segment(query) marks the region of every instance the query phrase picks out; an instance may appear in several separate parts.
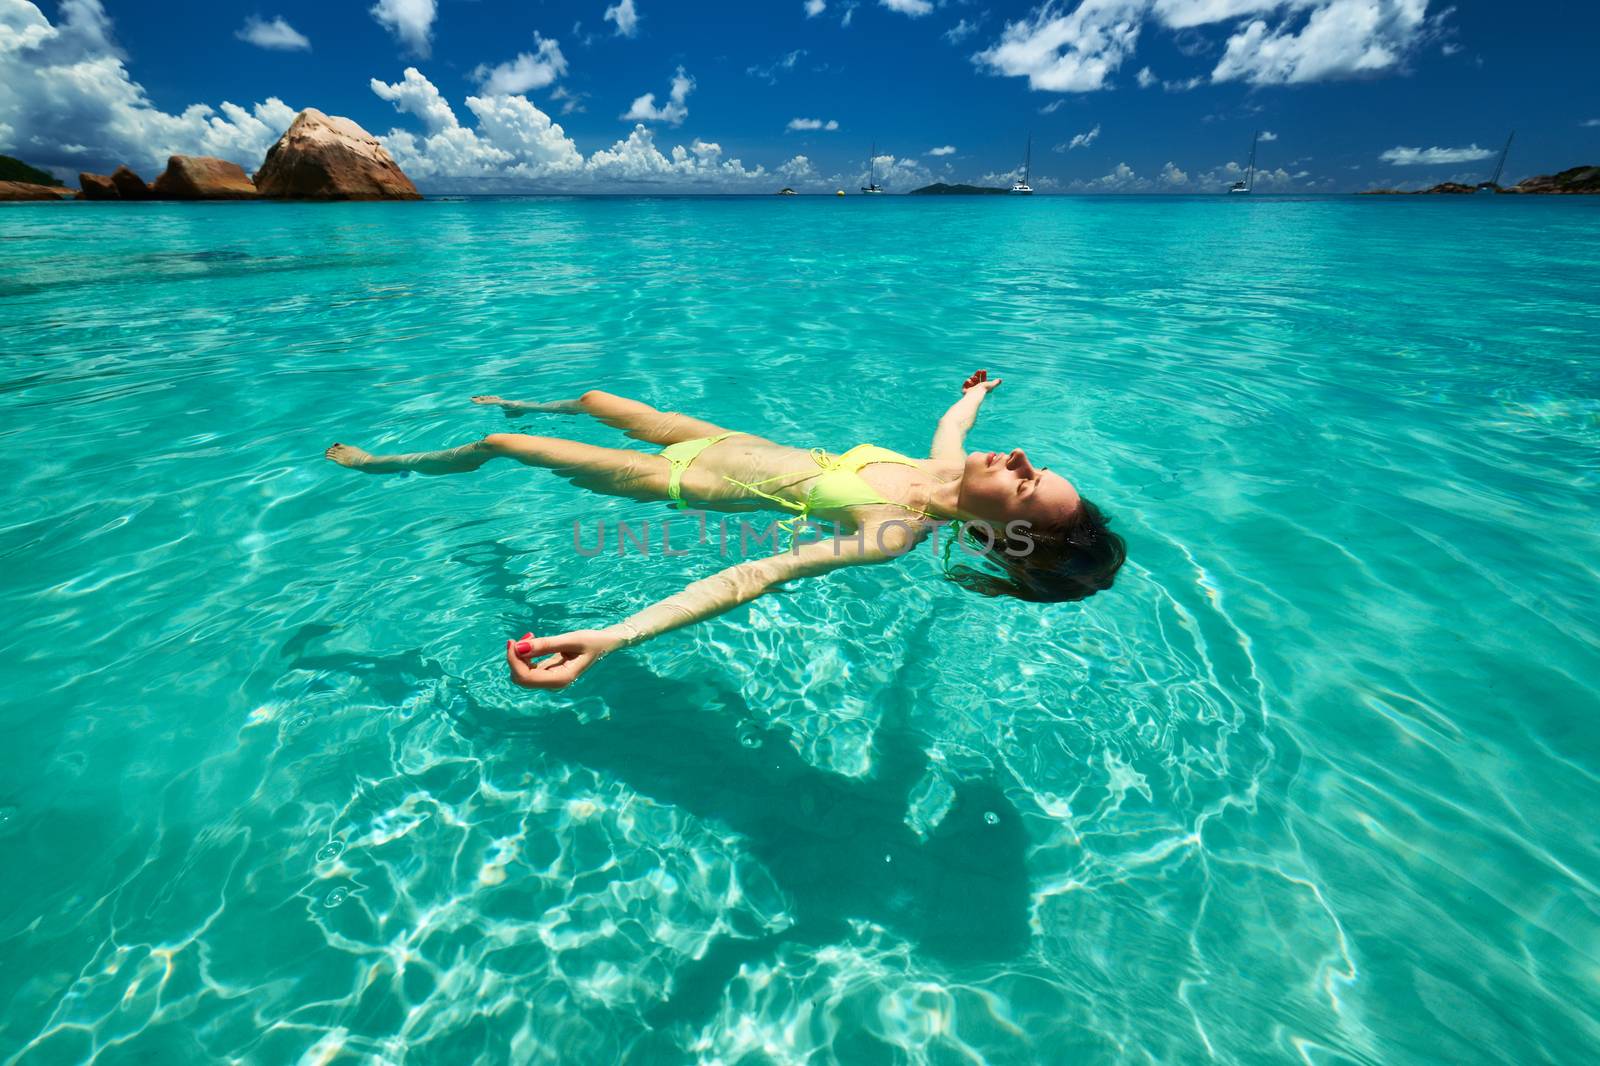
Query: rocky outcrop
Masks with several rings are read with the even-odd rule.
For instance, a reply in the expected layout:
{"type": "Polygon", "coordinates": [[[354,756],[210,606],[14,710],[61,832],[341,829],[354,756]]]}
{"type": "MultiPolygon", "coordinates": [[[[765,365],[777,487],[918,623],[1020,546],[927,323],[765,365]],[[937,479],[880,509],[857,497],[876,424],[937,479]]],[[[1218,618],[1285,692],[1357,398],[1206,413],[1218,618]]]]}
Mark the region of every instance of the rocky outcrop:
{"type": "Polygon", "coordinates": [[[138,175],[125,165],[120,165],[109,178],[121,200],[139,200],[150,199],[150,188],[138,175]]]}
{"type": "Polygon", "coordinates": [[[1553,175],[1543,175],[1526,179],[1506,192],[1528,194],[1567,195],[1600,194],[1600,166],[1589,165],[1571,168],[1553,175]]]}
{"type": "Polygon", "coordinates": [[[327,116],[313,108],[300,111],[289,128],[268,152],[254,179],[262,197],[323,200],[416,200],[422,197],[380,143],[357,124],[345,118],[327,116]]]}
{"type": "Polygon", "coordinates": [[[1486,182],[1475,186],[1452,182],[1446,182],[1426,189],[1410,191],[1393,189],[1372,190],[1364,195],[1453,195],[1489,192],[1500,194],[1568,195],[1600,194],[1600,166],[1589,165],[1570,168],[1554,175],[1542,175],[1526,179],[1515,186],[1506,188],[1486,182]]]}
{"type": "Polygon", "coordinates": [[[80,190],[79,198],[87,200],[113,200],[120,199],[120,194],[110,176],[84,172],[79,174],[80,190]]]}
{"type": "Polygon", "coordinates": [[[153,198],[173,200],[226,200],[255,199],[259,192],[238,164],[214,157],[172,155],[169,159],[167,168],[150,187],[153,198]]]}
{"type": "Polygon", "coordinates": [[[256,189],[241,167],[218,157],[170,156],[166,170],[149,186],[126,165],[121,165],[110,176],[81,172],[79,198],[91,200],[227,200],[256,198],[256,189]]]}
{"type": "Polygon", "coordinates": [[[63,187],[42,185],[28,182],[0,181],[0,201],[54,201],[73,197],[72,191],[63,187]]]}
{"type": "Polygon", "coordinates": [[[1429,188],[1416,190],[1390,189],[1365,190],[1357,195],[1461,195],[1474,194],[1480,191],[1504,191],[1486,183],[1482,186],[1472,186],[1454,182],[1446,182],[1429,188]]]}
{"type": "MultiPolygon", "coordinates": [[[[307,109],[299,113],[291,125],[268,152],[254,182],[240,166],[220,158],[174,155],[154,183],[147,185],[130,167],[120,165],[112,175],[80,173],[78,198],[93,200],[231,200],[260,198],[326,200],[418,200],[423,198],[378,140],[350,120],[307,109]]],[[[7,199],[47,199],[33,190],[49,188],[27,182],[0,179],[7,199]]],[[[0,164],[17,162],[0,157],[0,164]]]]}

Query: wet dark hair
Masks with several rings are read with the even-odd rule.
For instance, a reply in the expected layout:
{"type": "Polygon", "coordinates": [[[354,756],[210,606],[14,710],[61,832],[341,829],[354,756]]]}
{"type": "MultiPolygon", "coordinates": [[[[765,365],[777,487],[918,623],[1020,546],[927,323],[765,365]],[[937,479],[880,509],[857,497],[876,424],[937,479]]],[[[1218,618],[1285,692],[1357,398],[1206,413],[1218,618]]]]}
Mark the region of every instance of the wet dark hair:
{"type": "MultiPolygon", "coordinates": [[[[988,596],[1010,596],[1030,602],[1067,602],[1081,600],[1112,586],[1116,573],[1127,557],[1124,540],[1107,528],[1109,521],[1093,503],[1082,498],[1079,506],[1063,524],[1049,528],[1034,528],[1008,540],[1004,533],[997,533],[983,559],[998,570],[999,574],[965,565],[951,567],[946,553],[946,578],[969,590],[988,596]]],[[[983,539],[967,534],[968,542],[982,547],[983,539]]]]}

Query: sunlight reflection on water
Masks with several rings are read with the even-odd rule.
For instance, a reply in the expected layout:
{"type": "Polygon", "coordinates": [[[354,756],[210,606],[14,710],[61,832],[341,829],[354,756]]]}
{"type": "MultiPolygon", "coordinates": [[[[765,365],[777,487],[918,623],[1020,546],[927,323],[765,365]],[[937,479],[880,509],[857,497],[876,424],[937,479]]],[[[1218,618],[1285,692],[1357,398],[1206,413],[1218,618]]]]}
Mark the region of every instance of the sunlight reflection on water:
{"type": "MultiPolygon", "coordinates": [[[[159,1061],[757,1061],[1581,1061],[1595,1031],[1597,744],[1590,711],[1600,678],[1595,487],[1597,297],[1565,272],[1600,260],[1594,209],[1584,205],[1039,199],[1028,203],[630,200],[214,207],[0,212],[14,266],[0,281],[9,484],[0,541],[5,606],[0,831],[0,884],[0,1053],[26,1063],[141,1056],[159,1061]],[[597,385],[802,445],[922,448],[956,384],[979,365],[1007,378],[971,439],[980,448],[1027,444],[1107,508],[1132,550],[1115,590],[1078,606],[986,602],[941,581],[931,557],[799,584],[731,615],[609,659],[569,693],[534,697],[505,683],[502,639],[613,621],[718,565],[712,552],[675,558],[574,554],[571,524],[659,513],[517,468],[458,478],[363,479],[321,463],[327,442],[431,449],[508,427],[465,399],[482,391],[543,400],[597,385]]],[[[546,418],[513,427],[619,445],[603,426],[546,418]]]]}

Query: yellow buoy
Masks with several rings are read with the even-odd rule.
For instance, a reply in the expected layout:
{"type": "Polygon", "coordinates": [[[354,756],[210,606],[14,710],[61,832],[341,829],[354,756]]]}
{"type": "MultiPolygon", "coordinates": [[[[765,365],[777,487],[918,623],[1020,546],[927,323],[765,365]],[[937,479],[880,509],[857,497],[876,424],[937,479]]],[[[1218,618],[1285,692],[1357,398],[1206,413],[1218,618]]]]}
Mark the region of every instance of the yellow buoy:
{"type": "Polygon", "coordinates": [[[846,195],[844,190],[841,189],[836,191],[836,195],[841,197],[846,195]]]}

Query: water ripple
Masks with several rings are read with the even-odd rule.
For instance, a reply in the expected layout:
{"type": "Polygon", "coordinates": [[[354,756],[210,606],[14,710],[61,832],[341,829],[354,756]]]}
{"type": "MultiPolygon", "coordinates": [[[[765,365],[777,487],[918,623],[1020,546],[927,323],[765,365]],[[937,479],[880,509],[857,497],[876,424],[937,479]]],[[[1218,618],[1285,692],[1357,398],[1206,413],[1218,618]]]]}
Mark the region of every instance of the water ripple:
{"type": "MultiPolygon", "coordinates": [[[[390,205],[151,205],[148,211],[0,212],[13,263],[0,281],[0,436],[11,462],[1,517],[0,726],[0,1061],[484,1061],[665,1062],[1581,1061],[1600,1040],[1600,842],[1587,815],[1600,799],[1600,528],[1594,518],[1600,414],[1592,275],[1600,257],[1592,204],[1066,199],[953,203],[549,198],[390,205]],[[649,505],[582,497],[561,480],[497,466],[463,478],[359,479],[320,461],[331,440],[409,449],[461,443],[509,424],[465,402],[475,392],[550,399],[597,385],[800,444],[923,449],[954,384],[979,365],[1006,379],[971,438],[980,449],[1024,444],[1112,512],[1133,553],[1114,591],[1075,607],[985,602],[942,581],[931,556],[806,583],[609,660],[569,692],[532,698],[504,681],[503,637],[606,623],[721,565],[709,545],[681,558],[573,554],[571,524],[662,516],[649,505]]],[[[511,427],[619,445],[604,426],[532,419],[511,427]]]]}

